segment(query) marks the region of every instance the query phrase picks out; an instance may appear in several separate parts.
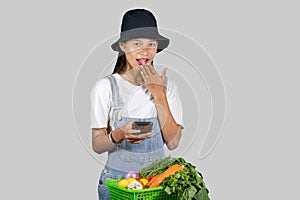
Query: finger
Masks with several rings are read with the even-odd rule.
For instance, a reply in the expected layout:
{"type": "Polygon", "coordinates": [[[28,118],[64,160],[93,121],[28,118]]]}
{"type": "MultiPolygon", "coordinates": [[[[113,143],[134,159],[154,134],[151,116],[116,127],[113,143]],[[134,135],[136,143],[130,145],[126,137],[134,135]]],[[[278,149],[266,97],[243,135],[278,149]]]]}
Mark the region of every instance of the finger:
{"type": "Polygon", "coordinates": [[[138,135],[140,134],[136,133],[129,134],[131,133],[127,134],[125,138],[128,140],[137,140],[142,138],[138,137],[138,135]]]}
{"type": "Polygon", "coordinates": [[[130,142],[134,142],[135,141],[140,140],[140,138],[136,138],[132,135],[128,135],[125,137],[126,141],[130,142]]]}
{"type": "Polygon", "coordinates": [[[128,140],[125,140],[129,143],[133,144],[135,141],[135,140],[126,139],[128,140]]]}
{"type": "Polygon", "coordinates": [[[143,139],[134,134],[130,134],[126,136],[126,140],[138,140],[143,139]]]}
{"type": "Polygon", "coordinates": [[[145,133],[136,135],[136,138],[143,139],[148,138],[152,136],[152,132],[147,132],[149,133],[145,133]]]}
{"type": "Polygon", "coordinates": [[[143,65],[144,68],[147,73],[147,75],[152,75],[153,74],[150,70],[150,66],[148,65],[143,65]]]}
{"type": "Polygon", "coordinates": [[[141,68],[140,68],[142,72],[143,72],[145,76],[148,76],[148,74],[145,68],[145,66],[141,66],[141,68]]]}
{"type": "Polygon", "coordinates": [[[165,67],[162,72],[162,75],[161,76],[163,80],[165,80],[167,68],[165,67]]]}
{"type": "Polygon", "coordinates": [[[136,134],[141,132],[141,130],[133,129],[131,129],[127,132],[130,134],[136,134]]]}
{"type": "Polygon", "coordinates": [[[136,135],[128,135],[126,138],[126,140],[132,142],[140,140],[144,140],[146,138],[138,138],[134,136],[136,135]]]}
{"type": "Polygon", "coordinates": [[[152,132],[148,132],[148,133],[141,134],[141,137],[146,138],[152,137],[152,132]]]}
{"type": "Polygon", "coordinates": [[[135,122],[138,122],[140,120],[132,120],[127,123],[131,125],[135,122]]]}
{"type": "Polygon", "coordinates": [[[147,78],[142,70],[141,69],[140,73],[142,77],[144,82],[146,83],[147,82],[147,78]]]}
{"type": "Polygon", "coordinates": [[[129,140],[138,140],[148,138],[152,136],[152,132],[147,132],[149,133],[137,134],[130,134],[126,136],[126,139],[129,140]]]}
{"type": "Polygon", "coordinates": [[[149,76],[148,75],[144,68],[145,67],[142,67],[140,72],[143,79],[146,84],[148,81],[149,76]]]}
{"type": "Polygon", "coordinates": [[[134,142],[132,143],[134,144],[138,144],[144,141],[144,139],[140,139],[142,140],[138,140],[134,142]]]}
{"type": "Polygon", "coordinates": [[[134,140],[126,141],[132,144],[138,144],[142,142],[143,141],[145,140],[143,139],[139,139],[141,140],[134,140]]]}
{"type": "Polygon", "coordinates": [[[149,65],[150,72],[154,75],[155,74],[156,74],[155,68],[151,65],[149,65]]]}

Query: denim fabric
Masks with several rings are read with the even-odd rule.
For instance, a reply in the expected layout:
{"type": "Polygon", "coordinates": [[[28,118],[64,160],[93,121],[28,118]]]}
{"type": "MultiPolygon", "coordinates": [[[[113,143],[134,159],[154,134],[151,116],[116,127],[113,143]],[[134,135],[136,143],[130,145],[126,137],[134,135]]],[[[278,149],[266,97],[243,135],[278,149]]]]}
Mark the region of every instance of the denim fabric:
{"type": "Polygon", "coordinates": [[[157,160],[165,157],[163,146],[164,144],[161,131],[159,122],[157,118],[128,118],[122,116],[122,111],[123,103],[118,90],[118,86],[115,79],[112,75],[106,76],[110,80],[112,91],[112,119],[110,119],[110,123],[113,129],[113,130],[123,125],[129,121],[133,120],[144,121],[149,121],[153,122],[152,133],[152,137],[145,139],[142,143],[138,144],[131,144],[124,140],[112,150],[108,152],[108,158],[105,166],[101,173],[98,189],[99,200],[105,200],[110,199],[109,193],[106,185],[104,184],[106,180],[112,179],[119,178],[123,177],[126,172],[130,170],[134,170],[138,171],[142,168],[147,166],[157,160]]]}

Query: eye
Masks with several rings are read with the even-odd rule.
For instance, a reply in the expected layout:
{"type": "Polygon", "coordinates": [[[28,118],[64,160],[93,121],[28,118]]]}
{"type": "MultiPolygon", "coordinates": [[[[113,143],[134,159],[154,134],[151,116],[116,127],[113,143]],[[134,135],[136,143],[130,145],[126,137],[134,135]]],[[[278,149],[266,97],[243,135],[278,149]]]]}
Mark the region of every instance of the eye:
{"type": "Polygon", "coordinates": [[[150,44],[149,42],[149,47],[156,47],[157,44],[155,42],[151,42],[150,44]]]}
{"type": "Polygon", "coordinates": [[[135,47],[140,47],[141,45],[141,43],[139,42],[134,42],[133,45],[135,47]]]}

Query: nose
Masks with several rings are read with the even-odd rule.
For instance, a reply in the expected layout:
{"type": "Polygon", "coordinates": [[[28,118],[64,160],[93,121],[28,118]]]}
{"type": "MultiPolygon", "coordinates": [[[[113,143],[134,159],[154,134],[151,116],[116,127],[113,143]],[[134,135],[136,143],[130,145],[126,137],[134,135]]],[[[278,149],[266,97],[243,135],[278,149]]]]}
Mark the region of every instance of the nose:
{"type": "Polygon", "coordinates": [[[147,55],[149,50],[147,46],[142,46],[140,50],[140,53],[144,55],[147,55]]]}

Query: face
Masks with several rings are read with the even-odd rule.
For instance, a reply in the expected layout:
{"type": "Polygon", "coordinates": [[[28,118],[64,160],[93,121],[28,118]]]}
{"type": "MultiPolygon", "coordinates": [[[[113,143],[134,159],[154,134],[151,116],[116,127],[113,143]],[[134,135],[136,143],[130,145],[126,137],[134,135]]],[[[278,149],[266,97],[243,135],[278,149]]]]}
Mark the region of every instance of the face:
{"type": "Polygon", "coordinates": [[[127,70],[128,70],[134,67],[148,63],[150,64],[153,60],[155,55],[156,55],[158,45],[158,41],[144,38],[139,38],[135,39],[129,40],[123,43],[120,43],[120,47],[121,49],[125,54],[127,62],[127,70]]]}

